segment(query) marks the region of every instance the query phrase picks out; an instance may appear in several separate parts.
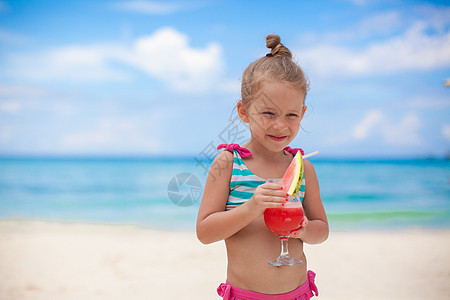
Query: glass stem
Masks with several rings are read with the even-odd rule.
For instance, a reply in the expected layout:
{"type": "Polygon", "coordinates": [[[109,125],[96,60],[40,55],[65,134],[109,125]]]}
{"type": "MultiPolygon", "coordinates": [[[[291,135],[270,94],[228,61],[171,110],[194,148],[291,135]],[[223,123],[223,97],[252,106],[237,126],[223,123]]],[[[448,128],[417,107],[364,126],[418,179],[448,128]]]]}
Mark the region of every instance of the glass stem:
{"type": "Polygon", "coordinates": [[[288,242],[289,238],[287,237],[280,237],[281,241],[281,252],[280,256],[289,256],[288,246],[288,242]]]}

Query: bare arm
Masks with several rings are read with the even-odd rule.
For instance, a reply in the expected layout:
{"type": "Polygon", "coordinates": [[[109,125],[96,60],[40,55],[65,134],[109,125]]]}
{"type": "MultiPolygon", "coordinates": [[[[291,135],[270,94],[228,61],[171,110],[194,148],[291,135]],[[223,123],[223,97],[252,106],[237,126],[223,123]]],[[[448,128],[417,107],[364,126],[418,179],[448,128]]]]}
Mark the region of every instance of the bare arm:
{"type": "Polygon", "coordinates": [[[305,177],[306,185],[305,196],[303,204],[306,220],[306,226],[299,230],[293,237],[299,238],[303,241],[310,244],[320,244],[328,238],[329,230],[326,214],[321,199],[318,180],[313,166],[309,161],[305,160],[304,162],[305,166],[305,177]]]}
{"type": "Polygon", "coordinates": [[[279,207],[285,198],[285,193],[276,184],[263,184],[256,189],[253,197],[243,204],[226,212],[225,209],[229,194],[229,186],[232,174],[233,156],[231,152],[225,151],[220,153],[215,159],[211,167],[205,186],[198,214],[197,223],[197,237],[201,242],[206,244],[211,243],[225,239],[233,235],[249,224],[252,220],[261,215],[267,207],[279,207]]]}

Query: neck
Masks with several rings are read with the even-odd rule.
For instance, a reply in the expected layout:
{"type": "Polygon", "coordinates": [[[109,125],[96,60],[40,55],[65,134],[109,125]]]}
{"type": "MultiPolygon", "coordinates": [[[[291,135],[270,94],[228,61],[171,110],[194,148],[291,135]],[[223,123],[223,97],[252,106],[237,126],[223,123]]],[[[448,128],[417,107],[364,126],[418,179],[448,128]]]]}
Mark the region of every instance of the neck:
{"type": "Polygon", "coordinates": [[[268,149],[255,140],[251,138],[248,142],[243,145],[243,146],[251,151],[253,155],[255,155],[262,158],[267,161],[278,161],[285,156],[284,150],[278,151],[272,151],[268,149]]]}

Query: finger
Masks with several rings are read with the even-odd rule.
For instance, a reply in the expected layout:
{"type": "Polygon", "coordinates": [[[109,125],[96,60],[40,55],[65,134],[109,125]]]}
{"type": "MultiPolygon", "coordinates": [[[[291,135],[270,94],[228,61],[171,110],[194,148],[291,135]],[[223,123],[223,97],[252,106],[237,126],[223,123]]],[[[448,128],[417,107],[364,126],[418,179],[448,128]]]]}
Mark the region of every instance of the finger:
{"type": "Polygon", "coordinates": [[[264,188],[274,190],[283,190],[283,186],[280,185],[275,183],[266,183],[262,186],[264,186],[264,188]]]}
{"type": "Polygon", "coordinates": [[[264,204],[265,208],[282,208],[284,205],[284,203],[276,202],[265,202],[264,204]]]}
{"type": "Polygon", "coordinates": [[[262,200],[263,198],[263,202],[271,202],[282,203],[286,202],[286,197],[284,193],[280,194],[282,195],[272,195],[274,194],[267,195],[263,195],[262,200]]]}
{"type": "Polygon", "coordinates": [[[298,230],[292,233],[291,232],[291,237],[295,237],[297,238],[303,236],[304,232],[305,232],[304,228],[302,228],[298,230]]]}
{"type": "Polygon", "coordinates": [[[285,190],[277,189],[264,189],[260,192],[266,196],[270,196],[285,197],[285,198],[289,196],[288,195],[285,190]]]}
{"type": "Polygon", "coordinates": [[[309,219],[305,216],[304,217],[304,221],[306,225],[309,223],[309,219]]]}
{"type": "Polygon", "coordinates": [[[309,221],[306,217],[307,216],[305,216],[303,221],[301,225],[302,227],[306,227],[308,225],[309,221]]]}
{"type": "Polygon", "coordinates": [[[288,195],[286,193],[282,192],[270,192],[262,194],[264,197],[271,198],[282,198],[283,201],[288,201],[285,199],[288,199],[288,195]]]}

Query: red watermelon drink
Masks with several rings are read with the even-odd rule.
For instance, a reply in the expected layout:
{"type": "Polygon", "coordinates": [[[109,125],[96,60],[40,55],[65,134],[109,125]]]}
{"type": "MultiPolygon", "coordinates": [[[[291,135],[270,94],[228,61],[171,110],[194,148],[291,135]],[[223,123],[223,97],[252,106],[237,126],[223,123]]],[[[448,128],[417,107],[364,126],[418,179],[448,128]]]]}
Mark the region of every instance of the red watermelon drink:
{"type": "Polygon", "coordinates": [[[281,243],[281,253],[275,261],[269,263],[269,265],[280,266],[290,266],[304,263],[302,260],[297,260],[290,256],[288,249],[288,241],[291,234],[301,228],[304,220],[304,213],[300,198],[299,191],[301,187],[304,176],[304,168],[303,159],[319,153],[316,151],[304,156],[298,151],[292,160],[285,173],[281,179],[268,179],[265,181],[278,184],[289,194],[288,201],[280,208],[267,208],[264,213],[264,219],[267,227],[274,233],[280,237],[281,243]]]}
{"type": "MultiPolygon", "coordinates": [[[[290,256],[288,248],[288,240],[291,233],[301,228],[304,217],[304,211],[298,195],[293,196],[289,193],[288,202],[284,203],[283,207],[277,208],[267,208],[264,212],[264,220],[268,228],[274,233],[280,237],[281,243],[281,252],[279,256],[275,261],[269,262],[269,265],[278,266],[290,266],[302,264],[303,260],[297,260],[290,256]]],[[[285,188],[285,180],[284,179],[267,179],[267,182],[277,183],[285,188]]],[[[291,181],[290,185],[297,185],[297,181],[299,180],[299,174],[298,176],[291,181]]]]}
{"type": "Polygon", "coordinates": [[[281,208],[267,208],[264,213],[264,219],[267,226],[273,233],[281,237],[289,237],[292,232],[299,230],[304,219],[304,214],[302,206],[300,202],[288,202],[281,208]]]}

